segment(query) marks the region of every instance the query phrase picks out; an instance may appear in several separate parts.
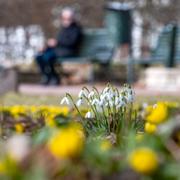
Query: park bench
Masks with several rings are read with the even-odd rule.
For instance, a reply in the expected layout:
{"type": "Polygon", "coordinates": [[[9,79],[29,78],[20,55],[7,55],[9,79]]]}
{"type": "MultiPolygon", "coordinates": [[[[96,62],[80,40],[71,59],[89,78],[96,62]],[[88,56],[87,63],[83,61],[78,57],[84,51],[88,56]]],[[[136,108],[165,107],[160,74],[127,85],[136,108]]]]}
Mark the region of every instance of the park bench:
{"type": "Polygon", "coordinates": [[[133,57],[129,58],[127,65],[127,80],[130,84],[131,83],[134,81],[134,65],[138,65],[146,67],[148,67],[152,65],[163,65],[167,67],[173,67],[178,64],[180,63],[180,28],[179,26],[170,24],[170,25],[165,26],[159,35],[158,38],[155,48],[151,50],[150,55],[150,56],[146,58],[134,59],[133,57]]]}
{"type": "MultiPolygon", "coordinates": [[[[77,56],[75,57],[59,58],[57,61],[58,64],[62,64],[66,62],[75,63],[81,63],[79,64],[88,63],[97,64],[101,66],[102,67],[109,67],[110,64],[112,59],[114,48],[115,47],[106,29],[101,28],[99,29],[88,29],[84,30],[83,38],[79,52],[77,56]]],[[[93,76],[89,78],[92,80],[94,80],[94,71],[93,69],[92,75],[93,76]]]]}
{"type": "MultiPolygon", "coordinates": [[[[59,58],[57,62],[61,64],[65,62],[78,63],[89,63],[98,64],[102,66],[108,67],[111,63],[112,58],[114,50],[116,46],[116,43],[111,39],[109,34],[107,30],[105,28],[103,29],[86,29],[84,32],[84,36],[82,44],[81,43],[80,51],[77,57],[59,58]]],[[[164,27],[162,31],[159,35],[156,46],[155,47],[151,52],[149,57],[148,58],[144,58],[138,59],[129,58],[129,62],[127,64],[125,63],[127,65],[128,73],[128,79],[133,76],[132,64],[133,65],[147,65],[162,64],[169,67],[170,66],[174,66],[174,64],[176,64],[180,63],[180,29],[177,25],[175,29],[174,27],[176,26],[169,25],[164,27]]],[[[94,75],[92,74],[91,80],[95,79],[94,78],[94,75]]]]}
{"type": "Polygon", "coordinates": [[[151,52],[150,57],[146,58],[143,58],[139,60],[134,60],[134,63],[137,64],[146,64],[150,65],[157,64],[162,64],[168,67],[170,67],[174,66],[179,63],[180,63],[180,27],[171,25],[166,25],[168,26],[165,26],[159,35],[158,38],[155,48],[151,50],[151,52]]]}

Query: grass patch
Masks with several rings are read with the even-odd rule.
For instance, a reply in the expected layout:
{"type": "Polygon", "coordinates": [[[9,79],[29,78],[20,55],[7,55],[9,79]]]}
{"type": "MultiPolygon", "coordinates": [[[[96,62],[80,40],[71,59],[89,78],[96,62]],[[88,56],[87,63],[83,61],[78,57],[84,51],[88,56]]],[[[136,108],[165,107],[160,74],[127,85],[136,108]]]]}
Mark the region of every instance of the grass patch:
{"type": "MultiPolygon", "coordinates": [[[[0,104],[3,105],[17,105],[15,104],[22,105],[60,105],[60,102],[62,97],[58,96],[36,96],[26,95],[14,93],[8,93],[5,95],[0,97],[0,104]]],[[[180,96],[166,96],[162,95],[164,96],[136,96],[135,98],[135,102],[140,103],[146,102],[147,103],[154,103],[158,101],[175,101],[180,103],[180,96]]]]}

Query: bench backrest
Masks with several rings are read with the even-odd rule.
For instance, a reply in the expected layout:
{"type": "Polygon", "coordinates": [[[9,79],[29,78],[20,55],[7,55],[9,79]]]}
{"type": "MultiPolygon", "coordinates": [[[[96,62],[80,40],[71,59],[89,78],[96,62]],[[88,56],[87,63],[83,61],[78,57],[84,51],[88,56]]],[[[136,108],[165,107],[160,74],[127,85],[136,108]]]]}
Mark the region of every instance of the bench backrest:
{"type": "Polygon", "coordinates": [[[114,45],[107,31],[108,30],[102,29],[86,29],[84,32],[83,40],[80,48],[79,57],[90,57],[96,59],[96,57],[99,61],[103,60],[102,61],[109,58],[108,56],[111,56],[113,51],[114,45]]]}
{"type": "MultiPolygon", "coordinates": [[[[167,60],[168,60],[171,48],[172,34],[172,27],[170,26],[166,26],[160,34],[158,38],[157,44],[153,52],[152,53],[152,59],[156,61],[159,61],[165,64],[166,64],[167,60]]],[[[178,62],[180,62],[180,27],[177,28],[176,39],[175,56],[175,63],[178,62]]]]}

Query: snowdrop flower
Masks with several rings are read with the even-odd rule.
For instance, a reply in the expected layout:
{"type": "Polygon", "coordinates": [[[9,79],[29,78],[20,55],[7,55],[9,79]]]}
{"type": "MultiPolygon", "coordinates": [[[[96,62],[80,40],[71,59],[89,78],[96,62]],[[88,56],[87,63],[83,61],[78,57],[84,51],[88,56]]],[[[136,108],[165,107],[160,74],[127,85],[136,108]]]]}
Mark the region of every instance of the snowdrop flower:
{"type": "Polygon", "coordinates": [[[116,95],[115,100],[115,105],[117,106],[119,103],[119,99],[116,95]]]}
{"type": "Polygon", "coordinates": [[[93,106],[94,105],[98,105],[99,103],[98,99],[95,98],[95,100],[94,98],[91,104],[93,106]]]}
{"type": "Polygon", "coordinates": [[[118,91],[115,91],[114,94],[116,96],[120,95],[119,94],[118,91]]]}
{"type": "Polygon", "coordinates": [[[68,98],[66,97],[65,97],[61,100],[60,104],[62,105],[65,104],[70,105],[70,102],[68,98]]]}
{"type": "Polygon", "coordinates": [[[106,98],[107,94],[101,94],[100,97],[100,99],[104,101],[105,99],[106,101],[106,98]]]}
{"type": "Polygon", "coordinates": [[[114,104],[112,100],[109,101],[109,106],[112,107],[114,106],[114,104]]]}
{"type": "Polygon", "coordinates": [[[79,93],[78,97],[81,98],[84,96],[87,97],[87,96],[86,92],[82,89],[79,93]]]}
{"type": "Polygon", "coordinates": [[[109,103],[105,103],[105,107],[108,107],[109,105],[109,103]]]}
{"type": "Polygon", "coordinates": [[[93,91],[91,91],[88,96],[88,100],[89,99],[94,96],[95,92],[93,91]]]}
{"type": "Polygon", "coordinates": [[[98,105],[101,107],[103,107],[104,103],[105,102],[101,99],[102,100],[98,101],[98,105]]]}
{"type": "Polygon", "coordinates": [[[128,103],[132,103],[134,99],[134,93],[132,91],[128,91],[130,92],[127,92],[126,99],[128,103]]]}
{"type": "Polygon", "coordinates": [[[78,102],[77,100],[76,104],[78,107],[82,105],[83,101],[81,97],[79,100],[78,98],[78,102]]]}
{"type": "Polygon", "coordinates": [[[85,116],[85,118],[93,118],[93,114],[89,111],[88,111],[85,116]]]}
{"type": "Polygon", "coordinates": [[[121,107],[125,106],[126,104],[123,100],[121,101],[119,101],[118,105],[115,107],[118,109],[121,107]]]}
{"type": "Polygon", "coordinates": [[[107,93],[109,91],[109,87],[106,87],[103,91],[103,93],[107,93]]]}
{"type": "Polygon", "coordinates": [[[111,95],[113,94],[107,93],[106,96],[109,101],[112,101],[113,96],[111,95]]]}

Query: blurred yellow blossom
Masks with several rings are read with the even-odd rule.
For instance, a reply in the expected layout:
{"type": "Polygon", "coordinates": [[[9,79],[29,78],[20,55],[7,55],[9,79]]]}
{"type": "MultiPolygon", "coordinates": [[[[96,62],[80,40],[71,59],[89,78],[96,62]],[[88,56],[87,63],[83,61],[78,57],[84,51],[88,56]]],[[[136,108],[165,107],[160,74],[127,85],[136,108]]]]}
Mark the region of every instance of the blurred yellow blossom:
{"type": "Polygon", "coordinates": [[[16,105],[14,106],[13,106],[9,109],[11,114],[16,118],[18,118],[20,114],[26,114],[27,112],[27,107],[22,105],[16,105]]]}
{"type": "Polygon", "coordinates": [[[24,127],[21,123],[17,123],[16,125],[15,123],[15,129],[17,133],[23,133],[24,131],[24,127]]]}
{"type": "Polygon", "coordinates": [[[81,125],[77,124],[74,124],[62,129],[54,134],[50,140],[48,144],[49,149],[50,151],[55,157],[64,159],[68,158],[72,158],[78,156],[81,152],[82,151],[85,139],[85,138],[81,125]]]}
{"type": "Polygon", "coordinates": [[[6,171],[6,166],[4,162],[2,161],[0,161],[0,174],[4,174],[6,171]]]}
{"type": "Polygon", "coordinates": [[[166,104],[162,102],[158,102],[152,109],[150,112],[148,109],[149,112],[146,118],[147,121],[154,124],[159,124],[163,122],[167,119],[168,115],[168,108],[166,104]]]}
{"type": "Polygon", "coordinates": [[[157,130],[157,126],[154,124],[147,122],[145,124],[145,132],[150,133],[155,133],[157,130]]]}
{"type": "Polygon", "coordinates": [[[150,174],[154,172],[157,169],[158,165],[158,158],[155,152],[154,151],[150,149],[145,147],[141,147],[134,150],[129,156],[129,163],[133,170],[135,170],[137,172],[144,174],[150,174]]]}

